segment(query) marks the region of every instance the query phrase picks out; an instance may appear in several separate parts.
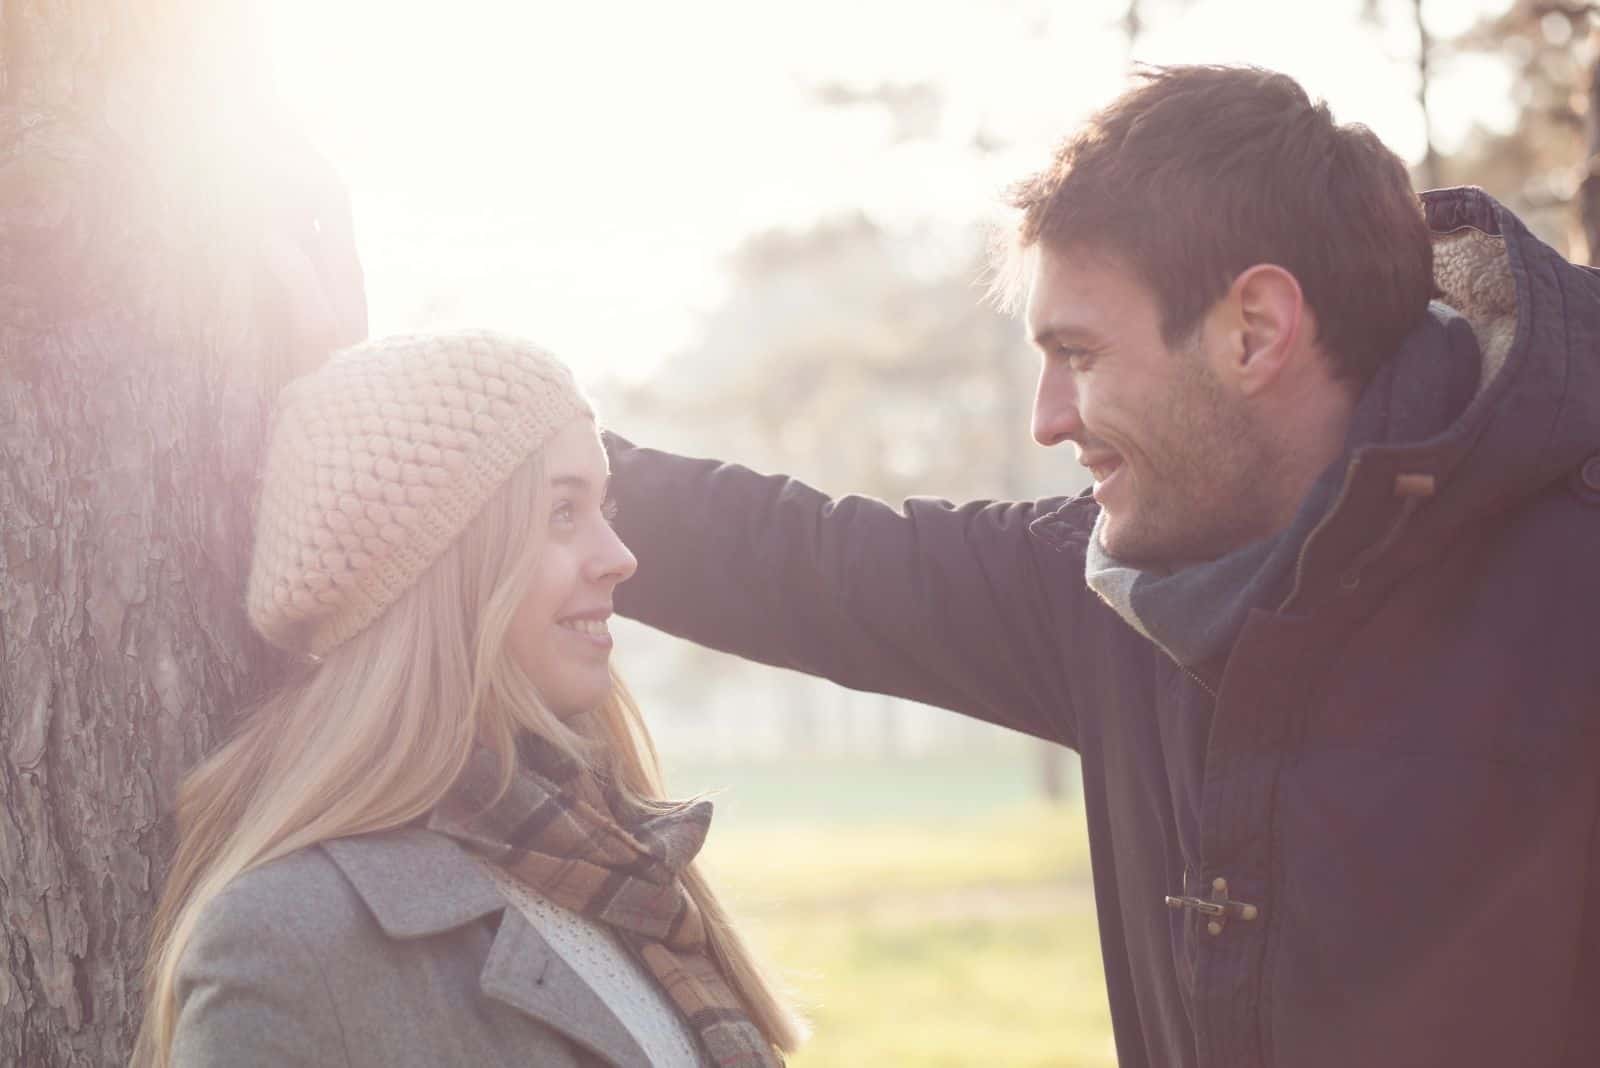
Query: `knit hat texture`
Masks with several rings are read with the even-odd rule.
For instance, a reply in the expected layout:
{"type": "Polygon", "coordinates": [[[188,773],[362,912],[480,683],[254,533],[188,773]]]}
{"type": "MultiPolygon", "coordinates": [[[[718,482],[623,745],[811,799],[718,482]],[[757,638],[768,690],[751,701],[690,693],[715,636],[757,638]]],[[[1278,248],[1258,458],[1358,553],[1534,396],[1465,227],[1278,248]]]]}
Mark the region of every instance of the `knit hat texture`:
{"type": "Polygon", "coordinates": [[[436,561],[516,468],[573,418],[594,414],[565,365],[530,342],[486,331],[389,337],[343,350],[316,371],[287,385],[280,396],[262,476],[247,600],[250,621],[271,643],[292,651],[322,656],[369,625],[436,561]]]}

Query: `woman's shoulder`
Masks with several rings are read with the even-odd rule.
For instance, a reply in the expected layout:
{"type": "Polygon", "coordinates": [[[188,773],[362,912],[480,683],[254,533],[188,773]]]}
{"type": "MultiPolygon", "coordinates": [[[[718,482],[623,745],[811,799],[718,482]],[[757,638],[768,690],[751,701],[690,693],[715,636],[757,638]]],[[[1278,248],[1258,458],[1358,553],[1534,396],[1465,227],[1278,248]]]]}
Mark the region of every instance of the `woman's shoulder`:
{"type": "Polygon", "coordinates": [[[295,942],[307,948],[328,946],[355,936],[370,919],[363,916],[361,900],[328,854],[319,845],[307,847],[257,866],[236,877],[200,909],[188,953],[226,952],[244,948],[256,953],[265,945],[281,948],[284,943],[295,942]]]}
{"type": "MultiPolygon", "coordinates": [[[[323,1052],[338,1064],[346,1027],[392,1029],[389,994],[412,1008],[422,1003],[418,978],[397,967],[393,944],[358,885],[337,859],[338,841],[310,846],[259,865],[238,876],[201,907],[178,965],[174,992],[180,1013],[174,1049],[184,1052],[177,1064],[324,1063],[323,1052]]],[[[405,834],[390,846],[391,832],[341,840],[353,856],[404,858],[405,834]]],[[[423,1059],[385,1056],[353,1063],[429,1063],[423,1059]]],[[[459,946],[434,946],[440,954],[459,953],[459,946]]]]}
{"type": "Polygon", "coordinates": [[[235,878],[203,911],[200,923],[210,929],[265,933],[278,938],[294,936],[315,947],[347,946],[351,940],[375,941],[382,935],[405,938],[445,931],[504,904],[482,870],[451,838],[422,828],[409,827],[328,840],[269,861],[235,878]]]}

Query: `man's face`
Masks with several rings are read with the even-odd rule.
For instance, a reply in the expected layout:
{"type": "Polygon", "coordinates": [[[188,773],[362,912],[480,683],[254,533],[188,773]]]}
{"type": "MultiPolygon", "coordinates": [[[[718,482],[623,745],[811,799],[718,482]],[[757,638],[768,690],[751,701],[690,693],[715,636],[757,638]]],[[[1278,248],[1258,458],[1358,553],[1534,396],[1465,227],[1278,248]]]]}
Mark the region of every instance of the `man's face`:
{"type": "Polygon", "coordinates": [[[1033,415],[1033,437],[1046,447],[1070,441],[1095,480],[1093,495],[1103,510],[1102,548],[1128,563],[1177,565],[1214,559],[1253,540],[1263,506],[1259,464],[1264,458],[1242,400],[1216,372],[1227,365],[1227,335],[1204,320],[1193,339],[1172,348],[1162,338],[1160,312],[1155,295],[1113,256],[1045,246],[1036,251],[1026,321],[1043,359],[1033,415]]]}

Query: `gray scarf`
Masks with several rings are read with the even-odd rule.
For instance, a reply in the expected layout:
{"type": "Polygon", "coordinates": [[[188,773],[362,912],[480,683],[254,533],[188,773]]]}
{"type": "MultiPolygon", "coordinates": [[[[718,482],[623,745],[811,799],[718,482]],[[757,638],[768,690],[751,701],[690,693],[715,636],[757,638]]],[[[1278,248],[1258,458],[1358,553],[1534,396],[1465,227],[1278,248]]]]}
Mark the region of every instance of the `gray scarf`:
{"type": "Polygon", "coordinates": [[[1086,583],[1127,622],[1184,667],[1195,668],[1228,652],[1252,609],[1279,608],[1288,595],[1295,562],[1310,532],[1333,506],[1354,452],[1369,444],[1419,443],[1444,431],[1469,403],[1478,386],[1479,350],[1469,324],[1451,308],[1435,302],[1423,322],[1371,379],[1356,405],[1342,455],[1314,481],[1289,525],[1278,534],[1252,543],[1212,561],[1176,569],[1140,568],[1119,561],[1102,549],[1103,512],[1097,520],[1086,553],[1086,583]]]}

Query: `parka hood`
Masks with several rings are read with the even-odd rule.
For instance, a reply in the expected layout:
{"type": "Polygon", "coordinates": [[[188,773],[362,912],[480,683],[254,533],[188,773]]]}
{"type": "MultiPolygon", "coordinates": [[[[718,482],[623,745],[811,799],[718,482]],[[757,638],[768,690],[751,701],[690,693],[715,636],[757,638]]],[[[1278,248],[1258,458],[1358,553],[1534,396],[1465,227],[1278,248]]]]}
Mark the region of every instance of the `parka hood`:
{"type": "Polygon", "coordinates": [[[1531,234],[1512,213],[1479,189],[1459,188],[1423,194],[1423,203],[1435,246],[1435,282],[1441,298],[1471,322],[1481,350],[1482,370],[1477,396],[1437,444],[1451,484],[1441,486],[1441,505],[1469,510],[1501,507],[1566,477],[1600,449],[1600,280],[1592,269],[1573,265],[1531,234]]]}
{"type": "Polygon", "coordinates": [[[1488,514],[1503,511],[1561,481],[1579,482],[1585,463],[1600,456],[1600,279],[1592,269],[1573,265],[1529,232],[1511,211],[1477,188],[1455,188],[1422,193],[1422,204],[1434,243],[1436,297],[1470,322],[1482,364],[1476,393],[1447,429],[1422,442],[1368,445],[1353,454],[1337,504],[1306,542],[1290,607],[1302,606],[1335,583],[1348,590],[1360,583],[1363,571],[1383,563],[1423,560],[1458,528],[1488,514]]]}

